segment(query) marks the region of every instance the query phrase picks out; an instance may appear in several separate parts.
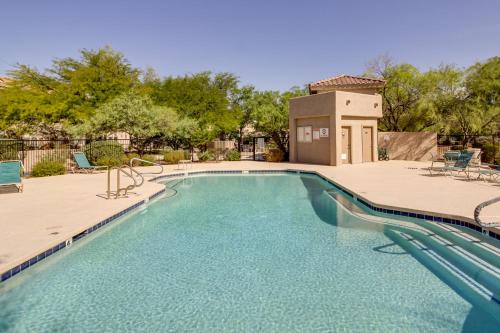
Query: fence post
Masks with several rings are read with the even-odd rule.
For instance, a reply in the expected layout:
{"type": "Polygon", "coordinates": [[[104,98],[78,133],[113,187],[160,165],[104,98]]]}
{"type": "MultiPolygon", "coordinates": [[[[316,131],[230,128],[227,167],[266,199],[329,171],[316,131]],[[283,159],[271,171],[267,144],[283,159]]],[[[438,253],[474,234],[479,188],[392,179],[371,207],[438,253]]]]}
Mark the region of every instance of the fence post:
{"type": "Polygon", "coordinates": [[[21,158],[24,164],[24,156],[25,158],[24,149],[24,139],[22,139],[21,142],[21,158]]]}
{"type": "Polygon", "coordinates": [[[256,158],[256,139],[254,135],[253,140],[253,159],[255,162],[256,158]]]}
{"type": "MultiPolygon", "coordinates": [[[[92,152],[92,139],[88,140],[89,142],[89,156],[86,157],[92,160],[93,157],[92,152]]],[[[87,141],[87,139],[84,140],[87,141]]]]}
{"type": "Polygon", "coordinates": [[[494,134],[492,135],[493,147],[493,163],[491,164],[495,164],[497,155],[497,150],[496,139],[496,135],[494,134]]]}

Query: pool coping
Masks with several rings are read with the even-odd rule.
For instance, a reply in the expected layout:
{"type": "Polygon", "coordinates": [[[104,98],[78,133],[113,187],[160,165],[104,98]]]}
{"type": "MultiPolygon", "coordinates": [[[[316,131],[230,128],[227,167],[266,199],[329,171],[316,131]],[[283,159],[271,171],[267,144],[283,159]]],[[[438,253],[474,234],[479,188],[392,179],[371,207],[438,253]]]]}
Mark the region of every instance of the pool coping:
{"type": "MultiPolygon", "coordinates": [[[[200,175],[223,174],[303,174],[315,175],[319,177],[358,202],[373,211],[390,215],[408,217],[419,219],[425,221],[437,222],[459,226],[467,228],[471,230],[485,234],[494,239],[500,240],[500,233],[496,233],[491,230],[487,230],[487,234],[483,232],[484,229],[474,224],[470,218],[455,216],[433,212],[427,212],[403,208],[377,204],[347,188],[318,172],[299,169],[287,169],[258,170],[200,170],[194,171],[174,172],[157,176],[148,180],[150,182],[157,182],[161,180],[200,175]]],[[[0,273],[0,283],[4,282],[55,253],[67,247],[104,226],[118,219],[157,198],[166,192],[166,187],[141,200],[87,228],[83,229],[69,238],[62,242],[58,242],[19,264],[5,271],[0,273]]]]}

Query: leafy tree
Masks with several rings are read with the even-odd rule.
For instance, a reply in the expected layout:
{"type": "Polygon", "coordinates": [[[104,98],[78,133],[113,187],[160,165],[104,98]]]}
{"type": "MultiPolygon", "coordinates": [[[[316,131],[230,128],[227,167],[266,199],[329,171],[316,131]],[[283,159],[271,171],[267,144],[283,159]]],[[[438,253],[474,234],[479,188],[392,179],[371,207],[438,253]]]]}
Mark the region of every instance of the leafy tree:
{"type": "Polygon", "coordinates": [[[57,95],[64,101],[68,108],[69,116],[74,114],[75,120],[85,119],[92,115],[94,110],[101,105],[112,99],[116,96],[131,89],[139,84],[139,77],[140,71],[131,66],[121,53],[114,51],[109,46],[95,51],[85,49],[81,51],[81,59],[66,58],[55,60],[52,67],[49,71],[61,84],[56,91],[57,95]]]}
{"type": "Polygon", "coordinates": [[[192,148],[196,143],[193,137],[199,130],[199,124],[195,120],[190,118],[185,117],[183,118],[179,118],[173,131],[165,136],[165,138],[169,146],[176,150],[181,148],[186,147],[192,148]]]}
{"type": "Polygon", "coordinates": [[[49,124],[57,123],[64,124],[77,124],[91,117],[97,108],[121,93],[129,90],[139,84],[139,70],[132,68],[122,54],[114,51],[109,46],[95,51],[82,49],[80,59],[68,58],[54,60],[52,67],[43,73],[26,65],[19,65],[8,74],[14,80],[5,88],[0,90],[0,126],[5,129],[15,124],[26,124],[27,131],[34,131],[33,127],[41,122],[49,124]]]}
{"type": "Polygon", "coordinates": [[[141,93],[148,95],[152,97],[154,95],[160,90],[161,84],[161,79],[160,77],[152,67],[148,67],[142,74],[142,84],[135,90],[140,90],[141,93]]]}
{"type": "Polygon", "coordinates": [[[472,129],[468,120],[469,116],[470,110],[467,106],[468,93],[464,86],[464,72],[454,66],[444,65],[436,70],[431,70],[425,74],[428,80],[429,91],[426,97],[427,102],[436,109],[436,113],[440,118],[439,128],[442,132],[451,133],[471,134],[472,129]]]}
{"type": "Polygon", "coordinates": [[[203,132],[213,132],[216,136],[221,133],[232,132],[237,128],[239,116],[237,112],[231,108],[229,100],[231,95],[237,86],[237,79],[234,75],[227,73],[221,73],[213,75],[209,72],[204,72],[180,77],[168,77],[163,80],[159,88],[151,96],[156,103],[174,108],[180,116],[195,119],[203,132]]]}
{"type": "Polygon", "coordinates": [[[140,153],[144,152],[144,147],[148,144],[156,137],[166,137],[172,134],[175,130],[178,119],[177,115],[173,109],[154,105],[149,97],[132,92],[124,93],[97,109],[95,115],[81,128],[81,132],[89,137],[101,137],[118,132],[125,132],[130,135],[132,143],[136,145],[140,153]]]}
{"type": "Polygon", "coordinates": [[[465,86],[468,90],[469,96],[468,106],[472,111],[470,122],[476,133],[497,133],[500,129],[500,57],[493,57],[482,63],[477,63],[469,68],[466,72],[467,76],[465,80],[465,86]]]}
{"type": "MultiPolygon", "coordinates": [[[[258,91],[252,86],[240,86],[235,74],[202,72],[195,74],[161,79],[151,67],[142,72],[132,67],[122,54],[107,47],[96,50],[82,50],[79,58],[54,59],[52,67],[43,72],[25,65],[17,65],[9,74],[13,80],[0,91],[0,131],[12,137],[19,137],[26,133],[36,133],[48,138],[68,137],[67,129],[74,133],[87,133],[99,137],[117,131],[127,131],[134,139],[162,137],[168,140],[173,147],[198,147],[203,149],[216,137],[237,136],[241,140],[245,128],[251,127],[271,137],[282,152],[286,154],[288,150],[288,99],[308,93],[304,89],[294,88],[288,92],[258,91]]],[[[467,134],[497,133],[500,129],[500,57],[494,57],[464,70],[447,64],[423,73],[410,64],[396,64],[387,56],[380,56],[369,64],[366,75],[384,78],[387,83],[381,92],[383,99],[383,117],[379,122],[380,129],[391,131],[411,131],[434,130],[442,133],[467,134]]]]}
{"type": "Polygon", "coordinates": [[[381,93],[383,100],[383,116],[379,123],[379,129],[387,131],[422,131],[436,124],[437,119],[429,106],[424,99],[427,92],[428,86],[426,82],[427,77],[421,73],[416,67],[408,64],[403,64],[395,65],[388,57],[384,56],[371,63],[365,75],[381,77],[386,81],[386,85],[382,89],[381,93]]]}
{"type": "Polygon", "coordinates": [[[254,112],[256,130],[260,131],[267,135],[269,135],[280,150],[285,154],[286,159],[288,155],[289,129],[289,102],[290,98],[301,96],[307,94],[306,89],[295,87],[289,91],[282,93],[271,91],[258,92],[254,94],[253,108],[254,112]]]}
{"type": "Polygon", "coordinates": [[[482,63],[475,64],[465,71],[449,65],[442,66],[437,70],[431,70],[426,74],[429,78],[430,93],[427,98],[436,109],[437,114],[441,117],[440,129],[447,133],[464,135],[464,145],[469,141],[466,136],[489,133],[497,133],[500,116],[500,108],[498,103],[500,84],[500,58],[496,57],[482,63]]]}
{"type": "Polygon", "coordinates": [[[242,148],[241,147],[245,128],[248,128],[249,126],[254,127],[255,123],[254,114],[254,96],[256,92],[255,87],[248,85],[237,89],[235,89],[234,93],[230,96],[232,97],[230,102],[232,108],[239,117],[238,131],[237,135],[238,141],[238,149],[242,148]]]}
{"type": "Polygon", "coordinates": [[[384,101],[383,110],[383,117],[379,123],[380,130],[397,131],[412,131],[433,130],[446,134],[470,135],[488,133],[495,133],[499,131],[500,111],[498,102],[500,91],[500,57],[492,58],[483,63],[478,63],[464,71],[454,66],[448,65],[443,65],[438,68],[422,73],[409,64],[395,64],[388,56],[382,56],[369,63],[366,75],[380,77],[386,79],[386,85],[381,92],[384,101]]]}
{"type": "Polygon", "coordinates": [[[11,74],[14,78],[7,87],[0,89],[0,129],[6,130],[10,135],[19,136],[29,131],[40,123],[53,123],[58,121],[58,115],[63,105],[56,100],[50,93],[49,87],[57,85],[57,82],[25,66],[20,66],[19,69],[11,74]]]}

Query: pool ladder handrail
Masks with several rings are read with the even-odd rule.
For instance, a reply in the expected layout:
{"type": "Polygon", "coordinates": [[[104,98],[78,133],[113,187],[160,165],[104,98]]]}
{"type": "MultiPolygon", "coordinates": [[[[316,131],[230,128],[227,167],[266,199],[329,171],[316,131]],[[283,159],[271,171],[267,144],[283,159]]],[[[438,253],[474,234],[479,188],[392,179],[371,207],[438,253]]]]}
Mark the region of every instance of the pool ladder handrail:
{"type": "Polygon", "coordinates": [[[107,183],[107,199],[110,199],[113,193],[111,190],[111,174],[113,170],[117,170],[116,190],[114,193],[115,199],[119,198],[122,192],[124,196],[129,191],[143,185],[145,180],[143,175],[150,174],[162,174],[164,170],[163,166],[161,164],[153,162],[138,158],[132,158],[129,163],[129,165],[124,165],[116,167],[112,167],[108,168],[107,183]],[[138,161],[160,167],[159,171],[144,173],[137,171],[133,166],[133,161],[138,161]],[[120,186],[120,174],[123,174],[132,179],[133,183],[122,188],[120,186]],[[136,177],[140,178],[138,183],[136,177]]]}
{"type": "Polygon", "coordinates": [[[129,163],[130,167],[133,168],[133,162],[135,161],[139,161],[143,163],[147,163],[151,165],[160,167],[160,171],[158,172],[152,172],[142,173],[142,175],[149,174],[162,174],[164,170],[163,165],[160,164],[155,162],[150,161],[135,157],[136,158],[132,158],[129,163]]]}
{"type": "Polygon", "coordinates": [[[123,195],[126,195],[128,191],[140,186],[144,183],[144,179],[143,175],[132,167],[128,165],[123,165],[121,166],[108,168],[107,181],[107,199],[110,199],[113,192],[111,190],[111,174],[113,170],[117,170],[116,189],[114,193],[115,199],[119,198],[123,190],[123,195]],[[122,188],[120,186],[120,174],[123,173],[128,177],[132,179],[133,183],[122,188]],[[140,182],[138,183],[136,178],[134,174],[140,177],[140,182]],[[129,168],[129,172],[125,171],[129,168]]]}
{"type": "Polygon", "coordinates": [[[495,203],[500,202],[500,196],[480,203],[478,206],[477,205],[474,211],[474,219],[477,224],[483,228],[494,227],[500,227],[500,221],[498,222],[492,222],[490,223],[482,221],[480,217],[481,210],[486,207],[490,205],[495,203]]]}

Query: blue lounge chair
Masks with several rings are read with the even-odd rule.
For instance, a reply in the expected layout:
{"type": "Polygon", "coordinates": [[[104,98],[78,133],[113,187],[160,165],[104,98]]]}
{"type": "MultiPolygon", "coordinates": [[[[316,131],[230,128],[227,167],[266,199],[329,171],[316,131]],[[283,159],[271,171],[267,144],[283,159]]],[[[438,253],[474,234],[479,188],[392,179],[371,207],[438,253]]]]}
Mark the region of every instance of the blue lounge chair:
{"type": "Polygon", "coordinates": [[[22,162],[18,160],[14,160],[12,161],[0,161],[0,186],[9,186],[13,185],[16,186],[19,192],[23,192],[23,187],[21,175],[23,167],[22,162]]]}
{"type": "Polygon", "coordinates": [[[453,167],[457,162],[461,154],[461,152],[457,150],[450,150],[444,153],[442,158],[432,153],[431,154],[431,165],[428,170],[432,176],[433,172],[438,173],[445,173],[448,171],[447,167],[453,167]],[[443,165],[441,166],[435,166],[435,163],[443,163],[443,165]]]}
{"type": "Polygon", "coordinates": [[[109,168],[106,166],[92,166],[83,152],[73,152],[73,157],[77,165],[77,167],[76,168],[72,168],[72,172],[78,172],[91,173],[97,170],[102,169],[109,168]]]}
{"type": "Polygon", "coordinates": [[[458,175],[462,172],[466,173],[467,178],[470,178],[470,174],[473,170],[470,169],[474,167],[471,162],[472,162],[474,154],[473,152],[463,151],[458,155],[458,157],[455,162],[451,165],[445,165],[444,169],[445,173],[449,172],[451,176],[453,172],[457,172],[458,175]]]}
{"type": "Polygon", "coordinates": [[[491,169],[479,169],[477,172],[479,173],[478,178],[479,180],[482,176],[485,181],[487,176],[491,182],[492,181],[500,178],[500,165],[499,165],[495,167],[497,168],[491,169]]]}

